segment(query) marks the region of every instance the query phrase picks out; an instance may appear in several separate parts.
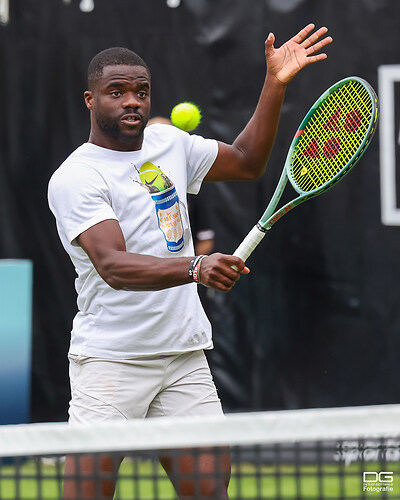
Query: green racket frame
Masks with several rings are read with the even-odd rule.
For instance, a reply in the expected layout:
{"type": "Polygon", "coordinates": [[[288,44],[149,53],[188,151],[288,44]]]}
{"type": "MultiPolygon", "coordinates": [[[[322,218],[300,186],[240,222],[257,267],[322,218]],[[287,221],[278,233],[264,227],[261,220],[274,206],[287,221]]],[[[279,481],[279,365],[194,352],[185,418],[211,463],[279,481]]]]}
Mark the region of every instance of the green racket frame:
{"type": "MultiPolygon", "coordinates": [[[[279,182],[271,200],[261,218],[233,254],[246,260],[265,235],[280,218],[297,206],[311,198],[319,195],[332,187],[352,169],[364,153],[369,145],[376,130],[379,116],[377,95],[369,83],[361,78],[353,76],[339,81],[322,94],[309,111],[303,120],[291,143],[279,182]],[[313,121],[318,113],[331,98],[349,86],[362,89],[363,95],[362,99],[368,99],[368,123],[362,136],[362,140],[359,139],[349,159],[341,158],[341,162],[333,168],[326,169],[327,161],[319,162],[322,166],[319,170],[320,177],[314,183],[316,187],[308,189],[302,189],[299,184],[299,179],[302,175],[302,171],[295,173],[293,171],[300,143],[303,139],[308,140],[308,135],[304,134],[305,128],[313,126],[313,121]],[[299,196],[281,207],[278,211],[274,212],[285,188],[288,180],[299,196]]],[[[349,100],[346,95],[347,102],[343,106],[352,107],[357,99],[349,100]]],[[[351,129],[352,121],[357,120],[357,116],[353,115],[346,126],[351,129]]],[[[331,128],[340,127],[336,123],[332,122],[331,128]]],[[[316,135],[322,128],[316,129],[316,135]]],[[[304,155],[304,148],[299,154],[304,155]]],[[[307,168],[303,167],[306,171],[305,176],[308,172],[307,168]]],[[[351,142],[348,147],[351,151],[351,142]]],[[[361,96],[355,96],[360,100],[361,96]]],[[[353,112],[349,111],[348,115],[353,112]]]]}

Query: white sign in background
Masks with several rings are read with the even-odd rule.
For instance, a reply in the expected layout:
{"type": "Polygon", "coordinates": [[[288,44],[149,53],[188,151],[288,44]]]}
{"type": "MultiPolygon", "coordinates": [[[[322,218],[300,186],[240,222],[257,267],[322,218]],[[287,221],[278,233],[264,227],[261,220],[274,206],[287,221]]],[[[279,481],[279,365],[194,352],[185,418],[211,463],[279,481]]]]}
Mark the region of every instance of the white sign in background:
{"type": "Polygon", "coordinates": [[[383,65],[378,68],[378,77],[380,108],[380,123],[379,128],[380,150],[380,172],[381,194],[381,220],[384,225],[396,226],[400,225],[400,209],[397,205],[396,172],[397,154],[399,151],[400,142],[399,127],[399,116],[396,112],[396,83],[400,83],[400,65],[383,65]]]}

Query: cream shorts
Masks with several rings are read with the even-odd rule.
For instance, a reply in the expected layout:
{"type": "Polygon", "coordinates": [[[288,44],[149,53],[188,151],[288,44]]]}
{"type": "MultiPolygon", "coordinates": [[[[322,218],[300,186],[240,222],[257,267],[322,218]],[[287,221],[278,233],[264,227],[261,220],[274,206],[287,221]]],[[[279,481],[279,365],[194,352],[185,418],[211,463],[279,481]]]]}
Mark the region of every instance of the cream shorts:
{"type": "Polygon", "coordinates": [[[108,360],[69,354],[70,368],[71,396],[69,412],[70,424],[105,421],[111,419],[127,419],[151,417],[222,414],[222,409],[204,352],[195,351],[189,353],[150,357],[143,357],[127,360],[108,360]]]}

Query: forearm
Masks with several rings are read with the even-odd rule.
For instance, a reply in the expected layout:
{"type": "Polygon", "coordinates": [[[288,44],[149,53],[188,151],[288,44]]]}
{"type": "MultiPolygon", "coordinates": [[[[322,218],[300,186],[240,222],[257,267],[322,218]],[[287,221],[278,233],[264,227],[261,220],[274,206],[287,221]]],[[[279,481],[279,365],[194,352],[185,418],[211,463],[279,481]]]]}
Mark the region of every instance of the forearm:
{"type": "Polygon", "coordinates": [[[192,281],[188,272],[192,257],[166,258],[160,258],[147,255],[143,255],[135,254],[124,251],[115,251],[110,254],[101,262],[97,266],[97,270],[104,280],[108,284],[113,288],[119,290],[144,291],[165,289],[189,283],[192,281]]]}
{"type": "Polygon", "coordinates": [[[144,291],[160,290],[190,283],[195,279],[199,283],[223,291],[229,291],[239,278],[241,273],[247,274],[249,270],[239,257],[217,253],[202,258],[200,267],[200,261],[191,257],[181,257],[163,258],[127,252],[122,232],[118,222],[113,219],[100,222],[82,233],[77,237],[77,241],[89,258],[99,274],[110,287],[119,290],[144,291]],[[193,278],[189,274],[190,268],[193,278]]]}
{"type": "Polygon", "coordinates": [[[267,73],[257,106],[253,115],[244,129],[236,139],[232,145],[238,149],[243,157],[243,166],[251,177],[257,177],[263,174],[274,143],[278,128],[281,109],[285,94],[286,86],[267,73]]]}
{"type": "Polygon", "coordinates": [[[332,41],[332,37],[320,38],[327,32],[327,28],[323,27],[313,33],[314,24],[309,24],[290,40],[277,49],[274,46],[275,36],[270,32],[265,42],[265,53],[267,65],[267,74],[256,110],[245,128],[231,146],[220,142],[218,155],[212,167],[205,178],[206,181],[247,180],[255,179],[263,174],[272,149],[278,128],[280,113],[287,85],[301,69],[309,64],[325,59],[327,54],[315,54],[332,41]]]}
{"type": "MultiPolygon", "coordinates": [[[[193,278],[189,274],[189,270],[193,257],[159,258],[147,255],[142,255],[121,251],[112,251],[104,260],[96,263],[96,268],[104,281],[114,289],[132,291],[147,291],[160,290],[182,285],[193,282],[193,278]]],[[[202,284],[225,292],[229,291],[239,278],[241,273],[247,274],[249,270],[241,259],[234,256],[216,253],[209,256],[205,256],[198,268],[197,282],[202,284]]]]}
{"type": "Polygon", "coordinates": [[[231,145],[219,142],[219,153],[215,162],[205,178],[206,181],[247,180],[256,179],[264,173],[268,159],[272,149],[278,128],[280,112],[285,94],[286,86],[267,74],[255,111],[253,115],[244,129],[231,145]]]}

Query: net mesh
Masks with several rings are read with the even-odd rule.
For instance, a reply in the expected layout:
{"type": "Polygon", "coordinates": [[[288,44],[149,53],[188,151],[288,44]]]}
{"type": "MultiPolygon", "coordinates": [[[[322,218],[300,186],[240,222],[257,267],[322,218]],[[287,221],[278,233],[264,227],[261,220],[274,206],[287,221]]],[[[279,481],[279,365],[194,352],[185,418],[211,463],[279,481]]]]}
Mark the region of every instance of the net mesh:
{"type": "Polygon", "coordinates": [[[294,181],[301,191],[307,192],[321,187],[334,178],[350,161],[357,152],[365,137],[373,118],[374,106],[372,97],[363,84],[358,81],[351,80],[337,88],[318,106],[301,132],[299,140],[293,153],[290,170],[294,181]]]}
{"type": "Polygon", "coordinates": [[[120,499],[150,499],[205,498],[224,499],[354,499],[383,498],[400,499],[400,405],[386,406],[229,415],[224,418],[159,419],[105,424],[87,427],[69,427],[64,424],[0,426],[0,499],[62,499],[64,483],[69,498],[113,498],[120,499]],[[225,486],[229,479],[231,470],[227,497],[225,486]]]}

